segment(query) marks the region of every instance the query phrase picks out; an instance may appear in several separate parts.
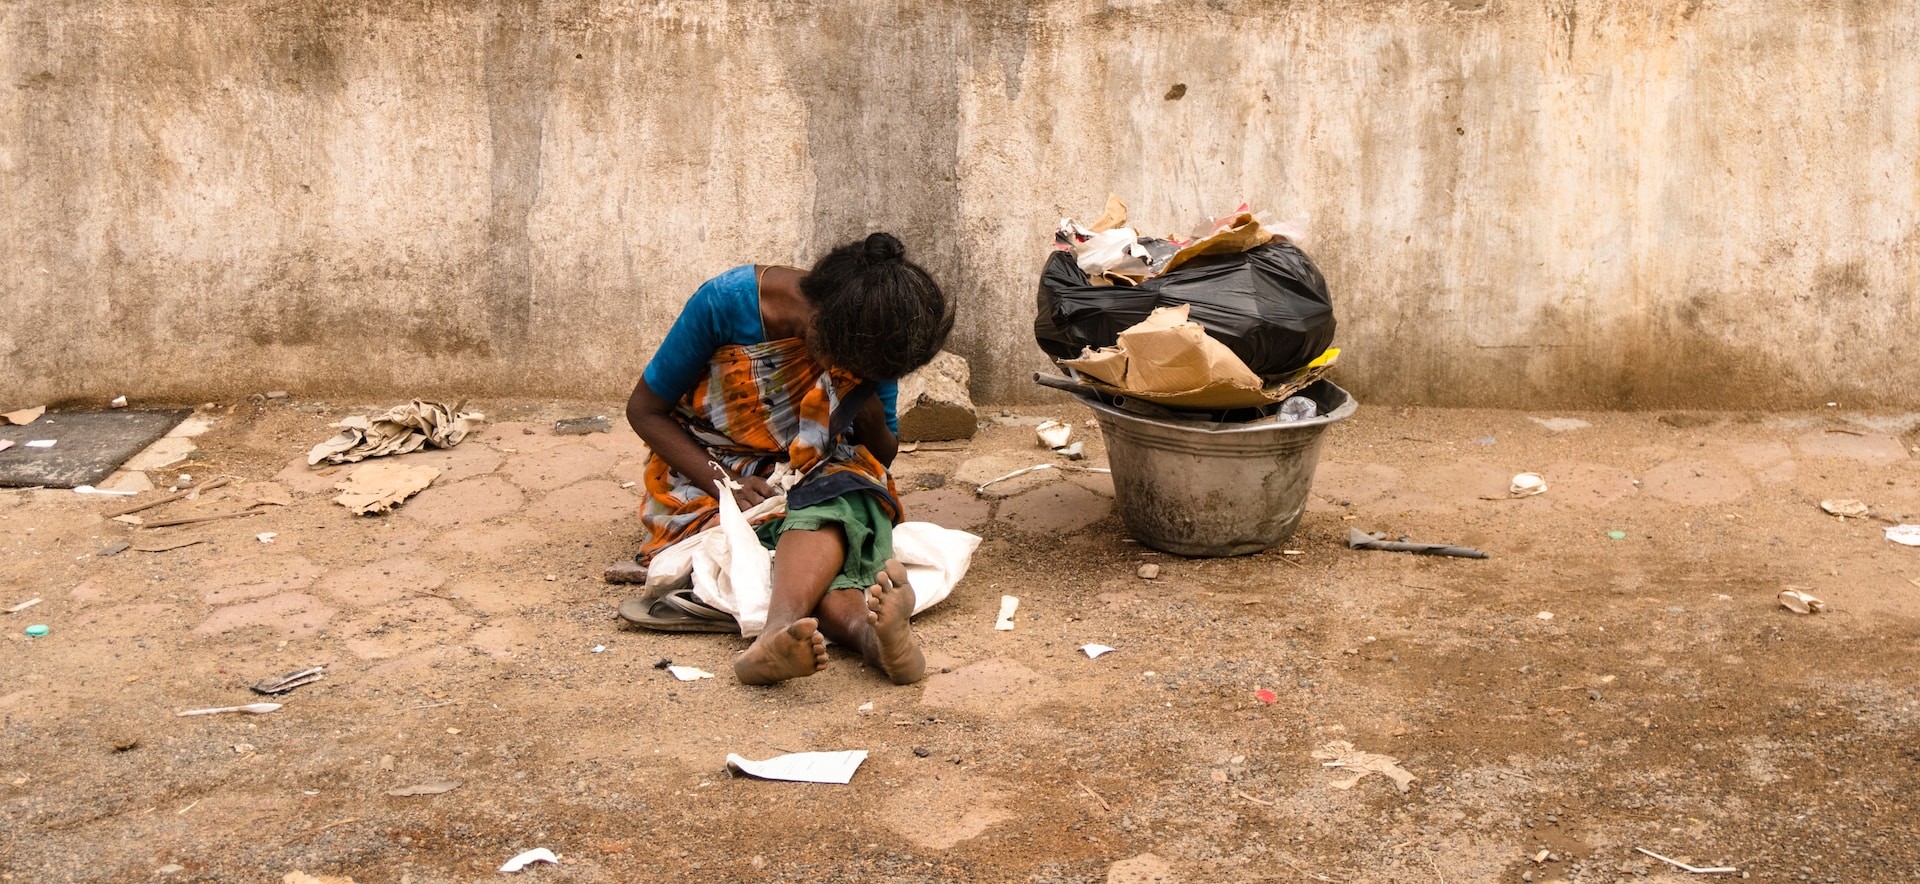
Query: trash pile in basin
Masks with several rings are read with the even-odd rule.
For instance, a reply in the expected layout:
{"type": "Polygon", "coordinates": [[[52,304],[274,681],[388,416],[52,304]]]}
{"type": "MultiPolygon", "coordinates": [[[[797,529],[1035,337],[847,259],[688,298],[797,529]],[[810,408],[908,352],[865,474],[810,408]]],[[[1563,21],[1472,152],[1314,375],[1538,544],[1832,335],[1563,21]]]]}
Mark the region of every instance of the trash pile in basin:
{"type": "Polygon", "coordinates": [[[1340,354],[1332,345],[1336,325],[1327,285],[1314,264],[1281,227],[1270,228],[1244,204],[1225,217],[1209,220],[1188,236],[1150,236],[1127,224],[1126,206],[1111,196],[1105,213],[1090,226],[1063,218],[1041,276],[1034,327],[1038,344],[1084,391],[1131,410],[1218,421],[1296,420],[1317,414],[1312,398],[1295,395],[1329,371],[1340,354]]]}

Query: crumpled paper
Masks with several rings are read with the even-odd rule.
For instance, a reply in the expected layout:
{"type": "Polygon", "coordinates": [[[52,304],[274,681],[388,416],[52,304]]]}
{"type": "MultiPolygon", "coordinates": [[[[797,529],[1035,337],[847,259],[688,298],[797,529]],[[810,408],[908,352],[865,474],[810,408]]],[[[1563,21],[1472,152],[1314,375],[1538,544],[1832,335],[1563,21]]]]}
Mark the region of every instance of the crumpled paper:
{"type": "Polygon", "coordinates": [[[334,487],[343,492],[333,500],[356,514],[368,514],[388,511],[407,498],[430,485],[440,472],[437,468],[421,465],[412,465],[396,462],[383,462],[364,466],[354,471],[344,482],[339,483],[334,487]]]}
{"type": "Polygon", "coordinates": [[[351,416],[333,425],[342,430],[340,434],[315,446],[308,454],[309,465],[318,465],[322,460],[337,464],[353,462],[372,457],[413,452],[424,447],[451,448],[485,423],[485,415],[475,412],[457,412],[459,407],[415,399],[406,405],[396,406],[380,417],[351,416]]]}
{"type": "Polygon", "coordinates": [[[1401,793],[1407,793],[1416,777],[1397,765],[1397,759],[1391,756],[1359,751],[1349,741],[1337,740],[1328,743],[1311,754],[1313,758],[1323,761],[1323,766],[1338,769],[1337,779],[1330,784],[1337,789],[1350,789],[1368,774],[1377,773],[1390,778],[1401,793]]]}

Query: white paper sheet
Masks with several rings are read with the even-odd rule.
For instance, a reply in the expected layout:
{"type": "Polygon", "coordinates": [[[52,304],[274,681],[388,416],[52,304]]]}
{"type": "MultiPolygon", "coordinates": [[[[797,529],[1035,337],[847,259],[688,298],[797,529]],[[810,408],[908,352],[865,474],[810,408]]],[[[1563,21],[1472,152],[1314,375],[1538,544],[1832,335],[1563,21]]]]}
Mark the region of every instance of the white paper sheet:
{"type": "Polygon", "coordinates": [[[754,777],[773,780],[835,784],[848,784],[854,773],[867,757],[867,750],[847,750],[831,752],[808,752],[785,754],[761,761],[753,761],[731,753],[727,757],[727,766],[754,777]]]}
{"type": "Polygon", "coordinates": [[[559,864],[558,858],[549,848],[537,848],[515,855],[499,868],[500,873],[514,873],[520,871],[528,865],[539,862],[559,864]]]}
{"type": "Polygon", "coordinates": [[[1020,600],[1016,597],[1003,594],[998,616],[994,629],[1001,631],[1011,631],[1014,627],[1012,618],[1017,610],[1020,600]]]}
{"type": "Polygon", "coordinates": [[[672,676],[681,681],[692,681],[704,678],[714,678],[714,674],[694,667],[675,665],[671,665],[666,668],[672,676]]]}

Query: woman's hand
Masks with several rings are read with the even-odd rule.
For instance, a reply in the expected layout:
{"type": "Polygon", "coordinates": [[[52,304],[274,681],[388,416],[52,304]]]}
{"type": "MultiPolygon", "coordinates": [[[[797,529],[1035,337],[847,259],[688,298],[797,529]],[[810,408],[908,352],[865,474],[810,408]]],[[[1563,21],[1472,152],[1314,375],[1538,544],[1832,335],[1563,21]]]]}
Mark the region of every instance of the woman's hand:
{"type": "MultiPolygon", "coordinates": [[[[709,495],[717,497],[719,484],[724,474],[712,466],[712,456],[672,415],[672,406],[652,391],[643,379],[637,384],[626,409],[629,424],[654,453],[662,457],[673,470],[697,483],[709,495]]],[[[760,487],[772,491],[763,480],[749,479],[742,482],[758,482],[760,487]]],[[[746,494],[741,492],[735,494],[745,507],[746,494]]]]}
{"type": "Polygon", "coordinates": [[[897,455],[899,446],[898,439],[887,425],[884,405],[877,394],[870,397],[852,422],[852,436],[857,443],[865,447],[884,466],[889,468],[897,455]]]}
{"type": "Polygon", "coordinates": [[[742,510],[749,509],[770,498],[780,494],[766,479],[754,476],[733,479],[742,487],[733,491],[736,502],[742,510]]]}

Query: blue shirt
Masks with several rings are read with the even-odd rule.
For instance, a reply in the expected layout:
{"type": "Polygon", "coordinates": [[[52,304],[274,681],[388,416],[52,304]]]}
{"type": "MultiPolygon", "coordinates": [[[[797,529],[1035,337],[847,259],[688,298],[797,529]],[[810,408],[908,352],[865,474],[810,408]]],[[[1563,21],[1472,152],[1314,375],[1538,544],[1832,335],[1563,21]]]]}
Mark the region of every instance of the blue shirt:
{"type": "MultiPolygon", "coordinates": [[[[749,345],[767,342],[760,309],[758,284],[754,265],[744,265],[725,272],[703,283],[689,300],[644,371],[642,378],[652,392],[669,403],[677,403],[705,374],[717,349],[726,345],[749,345]]],[[[898,380],[879,381],[876,393],[882,403],[888,428],[897,433],[898,380]]]]}

